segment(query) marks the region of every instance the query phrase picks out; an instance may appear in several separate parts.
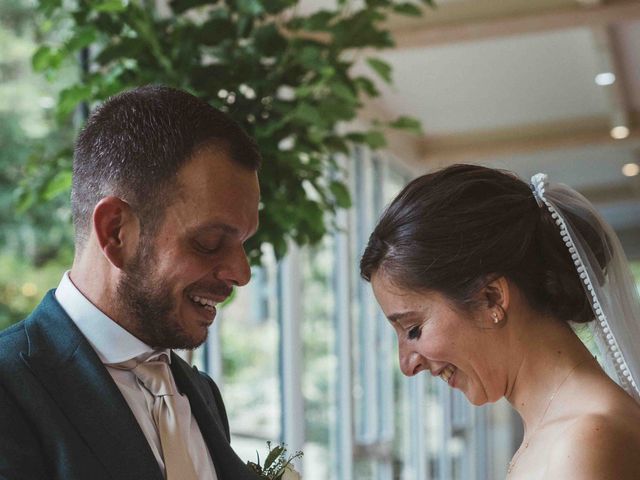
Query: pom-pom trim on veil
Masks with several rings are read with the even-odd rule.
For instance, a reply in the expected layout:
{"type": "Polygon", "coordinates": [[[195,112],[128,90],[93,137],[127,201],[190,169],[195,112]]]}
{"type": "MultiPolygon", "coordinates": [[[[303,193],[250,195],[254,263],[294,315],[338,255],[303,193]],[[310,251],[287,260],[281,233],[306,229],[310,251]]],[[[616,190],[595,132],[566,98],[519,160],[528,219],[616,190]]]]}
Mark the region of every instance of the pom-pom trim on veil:
{"type": "MultiPolygon", "coordinates": [[[[607,311],[606,305],[614,307],[620,299],[638,304],[635,285],[620,285],[616,288],[631,288],[627,295],[623,294],[608,302],[604,300],[607,293],[604,289],[604,283],[608,282],[610,291],[613,286],[609,277],[601,283],[597,283],[596,265],[590,264],[588,260],[588,244],[580,241],[579,235],[568,224],[561,212],[563,205],[552,195],[547,195],[548,185],[548,176],[542,172],[531,177],[531,187],[538,206],[547,208],[559,229],[561,237],[568,249],[577,272],[589,297],[592,310],[596,319],[594,328],[597,340],[601,343],[600,347],[609,359],[603,359],[605,369],[631,396],[640,402],[640,391],[637,385],[639,359],[633,359],[634,351],[625,352],[618,340],[624,335],[633,335],[639,332],[638,324],[640,317],[634,316],[634,310],[639,310],[637,305],[619,306],[618,311],[607,311]],[[621,323],[616,326],[611,323],[616,320],[615,313],[627,315],[631,312],[630,324],[625,324],[624,319],[618,319],[621,323]],[[632,332],[624,331],[627,326],[636,327],[632,332]],[[632,372],[634,365],[636,371],[632,372]],[[613,366],[614,373],[610,371],[613,366]]],[[[576,192],[565,186],[558,186],[569,200],[576,202],[590,209],[594,208],[576,192]]],[[[622,255],[622,265],[626,266],[626,259],[616,239],[615,245],[611,246],[612,254],[622,255]]],[[[594,211],[596,218],[603,228],[605,224],[594,211]]],[[[640,341],[640,337],[635,336],[635,341],[640,341]]]]}

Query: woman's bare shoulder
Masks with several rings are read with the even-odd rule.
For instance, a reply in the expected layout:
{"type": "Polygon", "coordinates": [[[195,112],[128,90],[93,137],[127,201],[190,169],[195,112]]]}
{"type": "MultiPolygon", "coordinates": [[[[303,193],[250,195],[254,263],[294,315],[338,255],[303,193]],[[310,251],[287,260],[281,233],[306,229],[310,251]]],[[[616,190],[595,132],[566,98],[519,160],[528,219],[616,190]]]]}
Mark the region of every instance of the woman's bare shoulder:
{"type": "Polygon", "coordinates": [[[550,454],[547,472],[547,478],[574,478],[584,480],[597,479],[636,480],[640,478],[640,409],[623,410],[612,408],[603,412],[581,415],[571,422],[554,443],[550,454]]]}

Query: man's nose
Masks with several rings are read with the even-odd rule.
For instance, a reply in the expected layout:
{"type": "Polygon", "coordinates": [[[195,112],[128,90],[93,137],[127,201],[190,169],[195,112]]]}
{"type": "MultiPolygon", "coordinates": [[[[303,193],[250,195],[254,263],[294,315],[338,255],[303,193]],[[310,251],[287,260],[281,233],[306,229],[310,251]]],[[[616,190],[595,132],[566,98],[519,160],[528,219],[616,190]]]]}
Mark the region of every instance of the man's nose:
{"type": "Polygon", "coordinates": [[[251,269],[244,249],[242,245],[239,245],[232,248],[223,259],[223,263],[217,273],[218,279],[226,282],[232,285],[239,286],[243,286],[247,284],[251,277],[251,269]]]}

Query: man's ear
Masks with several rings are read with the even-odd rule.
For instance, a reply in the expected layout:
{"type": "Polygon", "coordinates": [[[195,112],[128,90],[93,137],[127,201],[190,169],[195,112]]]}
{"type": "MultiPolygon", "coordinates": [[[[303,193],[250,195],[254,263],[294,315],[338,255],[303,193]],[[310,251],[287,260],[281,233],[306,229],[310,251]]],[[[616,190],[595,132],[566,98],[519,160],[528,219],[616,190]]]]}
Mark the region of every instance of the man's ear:
{"type": "Polygon", "coordinates": [[[128,256],[128,252],[136,251],[139,234],[139,224],[137,216],[127,202],[115,196],[109,196],[101,199],[94,208],[93,215],[93,228],[101,250],[110,263],[121,270],[128,256]]]}

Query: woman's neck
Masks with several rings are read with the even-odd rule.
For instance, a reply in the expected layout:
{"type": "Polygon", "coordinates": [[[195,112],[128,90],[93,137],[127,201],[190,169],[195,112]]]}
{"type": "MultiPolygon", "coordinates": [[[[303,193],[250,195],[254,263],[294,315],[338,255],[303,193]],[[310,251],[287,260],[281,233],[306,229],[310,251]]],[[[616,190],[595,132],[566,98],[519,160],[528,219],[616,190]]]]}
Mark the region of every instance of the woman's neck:
{"type": "Polygon", "coordinates": [[[550,317],[525,318],[521,328],[515,329],[513,343],[517,345],[518,359],[510,372],[506,397],[523,419],[526,435],[539,427],[543,417],[550,415],[550,410],[556,410],[551,403],[561,394],[560,390],[564,387],[579,366],[594,361],[589,351],[566,323],[550,317]]]}

